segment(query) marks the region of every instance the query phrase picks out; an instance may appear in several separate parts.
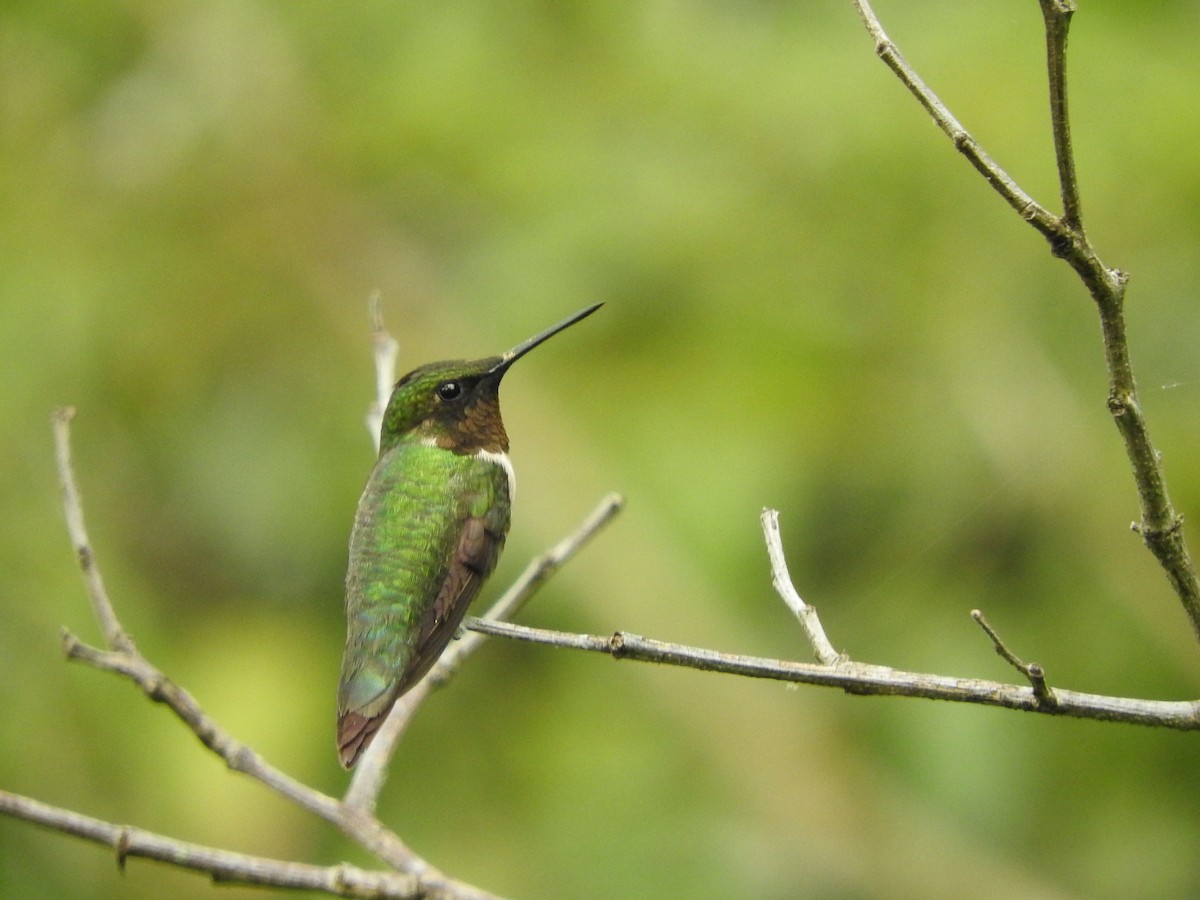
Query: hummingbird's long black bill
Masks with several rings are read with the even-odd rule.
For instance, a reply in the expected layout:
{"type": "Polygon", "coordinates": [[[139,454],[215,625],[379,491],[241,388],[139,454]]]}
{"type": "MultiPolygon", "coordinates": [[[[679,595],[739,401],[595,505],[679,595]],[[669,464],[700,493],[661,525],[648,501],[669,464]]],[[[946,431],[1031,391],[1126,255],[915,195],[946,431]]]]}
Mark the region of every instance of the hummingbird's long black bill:
{"type": "Polygon", "coordinates": [[[502,373],[513,363],[531,350],[551,337],[592,314],[601,307],[604,303],[597,303],[578,312],[520,344],[502,355],[500,363],[491,370],[495,373],[502,373]]]}

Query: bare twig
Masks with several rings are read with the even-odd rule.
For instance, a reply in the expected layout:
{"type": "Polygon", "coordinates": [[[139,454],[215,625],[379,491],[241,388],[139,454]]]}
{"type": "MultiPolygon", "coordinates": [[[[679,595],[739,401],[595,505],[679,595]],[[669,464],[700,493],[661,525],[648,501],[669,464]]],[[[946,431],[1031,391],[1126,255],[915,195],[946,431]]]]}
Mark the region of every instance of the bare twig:
{"type": "MultiPolygon", "coordinates": [[[[207,715],[190,693],[176,685],[140,654],[98,649],[80,641],[71,633],[63,632],[63,650],[68,659],[83,662],[97,669],[122,675],[136,684],[148,698],[167,707],[193,732],[203,745],[223,760],[228,768],[254,778],[297,805],[351,832],[356,824],[345,817],[337,800],[313,789],[268,764],[250,748],[235,739],[207,715]]],[[[378,834],[371,849],[388,862],[403,870],[411,869],[411,852],[400,843],[378,834]]]]}
{"type": "Polygon", "coordinates": [[[1052,252],[1073,267],[1096,303],[1101,323],[1109,379],[1108,408],[1123,439],[1133,470],[1142,519],[1134,528],[1159,562],[1183,606],[1196,636],[1200,640],[1200,582],[1182,534],[1182,519],[1170,502],[1159,452],[1152,443],[1137,394],[1127,344],[1123,305],[1128,275],[1104,264],[1085,234],[1071,142],[1066,89],[1066,52],[1068,28],[1075,7],[1070,0],[1039,0],[1045,23],[1052,126],[1064,213],[1058,217],[1032,199],[978,144],[906,61],[886,33],[867,0],[851,0],[875,44],[876,52],[935,120],[938,126],[1004,200],[1049,241],[1052,252]]]}
{"type": "Polygon", "coordinates": [[[831,666],[733,654],[657,640],[619,631],[611,635],[578,634],[470,618],[466,626],[474,631],[552,646],[605,654],[611,657],[692,668],[712,672],[838,688],[853,694],[912,697],[973,703],[1048,714],[1165,727],[1181,730],[1200,730],[1200,701],[1156,701],[1056,690],[1057,704],[1042,704],[1031,688],[985,680],[912,672],[883,666],[849,662],[831,666]]]}
{"type": "MultiPolygon", "coordinates": [[[[839,688],[853,694],[915,697],[982,704],[1042,713],[1200,731],[1200,701],[1157,701],[1099,695],[1063,690],[1051,690],[1040,665],[1026,664],[1013,654],[977,610],[972,615],[990,637],[998,653],[1030,680],[1030,688],[1005,683],[906,671],[879,665],[860,663],[833,652],[832,662],[814,664],[723,653],[714,650],[660,641],[620,631],[609,636],[572,633],[483,619],[468,619],[465,626],[478,633],[502,636],[557,647],[607,654],[615,658],[680,666],[714,672],[839,688]]],[[[778,514],[766,509],[761,519],[771,555],[774,585],[789,607],[804,606],[796,614],[815,649],[818,644],[833,649],[818,621],[792,587],[779,539],[778,514]]]]}
{"type": "Polygon", "coordinates": [[[1075,9],[1073,0],[1039,0],[1045,23],[1048,75],[1050,91],[1051,119],[1063,210],[1062,224],[1069,229],[1077,230],[1082,234],[1082,211],[1071,141],[1067,101],[1066,72],[1066,47],[1070,22],[1075,9]]]}
{"type": "Polygon", "coordinates": [[[0,812],[58,831],[112,847],[121,868],[129,857],[140,857],[168,863],[178,867],[208,873],[214,882],[276,887],[319,892],[339,897],[370,898],[403,900],[427,896],[418,880],[411,875],[391,872],[372,872],[345,864],[326,867],[254,856],[198,845],[129,826],[121,826],[5,791],[0,791],[0,812]]]}
{"type": "Polygon", "coordinates": [[[771,564],[773,585],[785,603],[798,619],[818,660],[826,666],[835,666],[846,658],[834,649],[827,637],[815,608],[804,601],[795,588],[789,574],[780,534],[778,510],[764,509],[761,515],[761,522],[771,564]]]}
{"type": "Polygon", "coordinates": [[[348,807],[372,814],[387,777],[391,759],[414,714],[431,692],[433,686],[426,677],[396,701],[368,747],[357,762],[342,802],[348,807]]]}
{"type": "Polygon", "coordinates": [[[366,415],[366,424],[373,441],[376,452],[379,450],[383,417],[396,379],[395,374],[400,345],[386,329],[381,308],[381,295],[376,290],[369,299],[369,307],[372,325],[372,339],[376,378],[375,398],[366,415]]]}
{"type": "MultiPolygon", "coordinates": [[[[842,688],[850,693],[952,700],[1058,715],[1200,731],[1200,701],[1152,701],[1050,689],[1041,666],[1016,657],[978,610],[972,613],[1000,655],[1029,681],[1030,687],[912,672],[852,661],[834,650],[814,610],[792,586],[781,544],[777,514],[764,510],[763,524],[776,590],[796,615],[820,664],[773,660],[663,642],[620,631],[605,637],[525,627],[504,621],[621,507],[618,496],[607,497],[579,530],[533,562],[514,586],[481,618],[467,619],[469,634],[457,642],[424,682],[397,704],[341,801],[315,790],[276,769],[218,725],[191,696],[142,656],[114,613],[88,538],[70,459],[70,408],[54,413],[56,453],[68,528],[106,649],[95,648],[64,632],[63,645],[67,657],[127,677],[154,701],[166,705],[228,768],[252,777],[304,809],[330,822],[398,872],[371,872],[344,865],[325,867],[280,861],[201,846],[97,819],[0,791],[0,812],[113,847],[119,865],[135,855],[209,873],[217,881],[315,890],[341,897],[488,897],[487,893],[444,876],[413,852],[372,814],[389,758],[408,721],[432,687],[447,680],[488,634],[636,660],[753,677],[842,688]]],[[[1110,381],[1108,403],[1132,463],[1143,515],[1136,529],[1163,566],[1200,637],[1200,584],[1182,536],[1182,521],[1169,501],[1159,455],[1150,440],[1138,400],[1126,341],[1123,306],[1127,275],[1102,263],[1085,234],[1071,142],[1066,89],[1066,45],[1073,4],[1068,0],[1039,0],[1045,21],[1051,114],[1063,211],[1058,217],[1036,202],[992,159],[915,72],[883,30],[867,0],[852,0],[875,42],[876,51],[973,166],[1013,209],[1049,240],[1053,252],[1067,261],[1085,283],[1099,309],[1110,381]]],[[[376,447],[395,372],[398,344],[385,330],[376,294],[371,301],[377,396],[367,419],[376,447]]]]}
{"type": "MultiPolygon", "coordinates": [[[[388,764],[413,714],[431,690],[443,685],[457,672],[463,661],[483,643],[485,636],[479,633],[464,634],[449,647],[426,677],[396,703],[356,767],[343,802],[348,806],[367,811],[372,810],[386,778],[388,764]]],[[[624,498],[613,492],[604,497],[573,533],[530,562],[515,582],[485,613],[483,618],[494,621],[507,619],[520,610],[542,585],[621,510],[624,498]]]]}
{"type": "Polygon", "coordinates": [[[993,160],[907,62],[885,31],[867,0],[851,0],[875,44],[875,52],[903,83],[932,117],[935,123],[951,140],[954,146],[1005,200],[1020,215],[1049,238],[1058,232],[1055,217],[1021,188],[1012,177],[993,160]]]}
{"type": "MultiPolygon", "coordinates": [[[[304,809],[323,818],[392,867],[415,878],[420,892],[450,897],[487,898],[489,894],[445,876],[412,851],[401,839],[373,816],[346,805],[294,779],[267,763],[260,755],[231,736],[204,712],[196,700],[138,652],[122,627],[103,588],[99,567],[82,525],[83,511],[70,460],[69,431],[70,412],[62,411],[54,419],[57,456],[67,523],[83,566],[85,584],[110,649],[94,648],[65,631],[62,639],[67,658],[122,675],[135,683],[149,698],[166,706],[188,727],[205,746],[222,759],[231,770],[250,776],[304,809]]],[[[268,859],[260,867],[247,869],[243,874],[251,881],[272,870],[268,859]]],[[[175,850],[186,857],[190,846],[178,841],[175,850]]],[[[227,854],[220,857],[222,866],[237,856],[227,854]]],[[[214,874],[227,879],[233,876],[224,871],[214,874]]],[[[190,854],[189,859],[198,860],[202,857],[190,854]]]]}
{"type": "MultiPolygon", "coordinates": [[[[105,589],[101,573],[84,526],[83,510],[71,463],[69,424],[75,412],[69,407],[56,412],[53,420],[57,460],[67,524],[106,649],[91,646],[65,630],[62,639],[66,657],[126,677],[154,701],[163,704],[232,770],[250,776],[306,810],[334,824],[349,837],[404,874],[372,873],[346,866],[326,868],[262,858],[187,843],[130,827],[115,825],[12,794],[0,793],[0,812],[113,846],[122,865],[128,856],[143,856],[210,873],[218,881],[313,889],[344,896],[488,898],[492,895],[443,875],[418,856],[372,814],[387,762],[396,740],[434,681],[428,679],[405,697],[386,727],[393,731],[390,738],[382,732],[377,740],[377,766],[362,765],[343,802],[315,790],[273,767],[248,746],[236,740],[203,710],[191,694],[173,682],[139,652],[120,622],[105,589]]],[[[487,615],[498,617],[514,613],[536,589],[619,511],[622,500],[611,494],[590,514],[577,531],[535,561],[487,615]]],[[[377,391],[376,402],[368,421],[378,447],[379,427],[394,375],[397,345],[384,328],[376,297],[372,298],[377,391]]],[[[438,670],[440,682],[446,680],[459,662],[477,647],[482,638],[473,634],[458,645],[438,670]]]]}
{"type": "Polygon", "coordinates": [[[971,611],[971,616],[989,637],[996,652],[1012,666],[1029,680],[1035,696],[1042,703],[1051,705],[1057,702],[1055,696],[1046,679],[1044,670],[1039,663],[1026,663],[1013,653],[999,636],[998,632],[992,627],[980,610],[976,609],[971,611]]]}
{"type": "Polygon", "coordinates": [[[70,424],[75,414],[74,408],[69,406],[55,410],[52,419],[56,454],[56,462],[68,532],[74,548],[94,614],[107,646],[124,652],[136,652],[134,642],[118,621],[99,570],[85,525],[80,495],[74,476],[71,462],[70,435],[70,424]]]}

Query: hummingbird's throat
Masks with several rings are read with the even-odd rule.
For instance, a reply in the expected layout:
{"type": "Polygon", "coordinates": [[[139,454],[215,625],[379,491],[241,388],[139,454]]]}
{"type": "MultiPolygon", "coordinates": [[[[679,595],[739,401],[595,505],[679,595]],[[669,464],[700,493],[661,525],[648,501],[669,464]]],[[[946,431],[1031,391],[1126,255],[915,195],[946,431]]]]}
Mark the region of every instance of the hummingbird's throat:
{"type": "Polygon", "coordinates": [[[500,414],[498,396],[476,398],[470,405],[446,411],[451,415],[440,416],[427,424],[427,436],[439,447],[463,455],[468,455],[483,451],[491,453],[508,453],[509,443],[500,414]]]}

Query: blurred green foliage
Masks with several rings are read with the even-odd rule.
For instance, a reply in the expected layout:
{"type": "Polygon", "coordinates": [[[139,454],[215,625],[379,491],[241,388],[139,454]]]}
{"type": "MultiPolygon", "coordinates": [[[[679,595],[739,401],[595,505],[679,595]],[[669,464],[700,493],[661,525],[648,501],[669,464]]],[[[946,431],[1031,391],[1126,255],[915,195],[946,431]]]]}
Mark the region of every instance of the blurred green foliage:
{"type": "MultiPolygon", "coordinates": [[[[0,6],[0,497],[0,786],[103,818],[247,852],[322,862],[371,862],[334,832],[220,766],[172,719],[120,680],[61,661],[59,627],[96,640],[63,527],[50,451],[50,409],[76,404],[75,455],[93,539],[118,609],[143,649],[235,734],[289,772],[333,793],[344,789],[332,739],[346,534],[372,456],[361,420],[372,388],[365,299],[378,288],[406,368],[431,359],[494,353],[591,301],[607,307],[507,380],[504,405],[521,487],[507,553],[487,597],[613,488],[626,493],[629,511],[541,594],[524,621],[601,633],[619,629],[740,652],[806,659],[800,633],[771,591],[756,515],[764,504],[779,508],[797,587],[819,608],[834,643],[858,659],[948,674],[1014,680],[966,614],[980,606],[1020,654],[1042,661],[1055,685],[1169,699],[1200,695],[1195,641],[1164,579],[1126,526],[1138,513],[1126,459],[1104,407],[1105,377],[1094,313],[1080,284],[962,161],[878,60],[847,2],[333,2],[6,2],[0,6]]],[[[381,815],[436,866],[502,894],[526,898],[1184,897],[1200,893],[1199,737],[923,702],[871,699],[624,663],[494,640],[417,718],[384,794],[381,815]]],[[[1128,317],[1144,403],[1180,510],[1200,522],[1200,321],[1194,301],[1200,268],[1200,116],[1196,5],[1081,1],[1071,39],[1071,98],[1085,215],[1105,260],[1132,272],[1128,317]]],[[[996,158],[1046,205],[1057,207],[1035,3],[879,3],[903,51],[996,158]]],[[[134,859],[122,876],[104,849],[0,818],[0,897],[238,898],[263,896],[134,859]]]]}

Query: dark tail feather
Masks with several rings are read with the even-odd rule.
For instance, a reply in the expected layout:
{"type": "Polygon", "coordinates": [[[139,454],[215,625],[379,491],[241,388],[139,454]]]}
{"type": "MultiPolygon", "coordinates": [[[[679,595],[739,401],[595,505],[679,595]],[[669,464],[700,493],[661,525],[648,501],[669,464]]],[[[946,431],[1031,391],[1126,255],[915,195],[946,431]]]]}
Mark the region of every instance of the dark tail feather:
{"type": "Polygon", "coordinates": [[[338,717],[337,740],[340,762],[344,768],[349,769],[353,767],[362,753],[367,747],[386,717],[388,709],[371,719],[353,711],[345,712],[338,717]]]}

